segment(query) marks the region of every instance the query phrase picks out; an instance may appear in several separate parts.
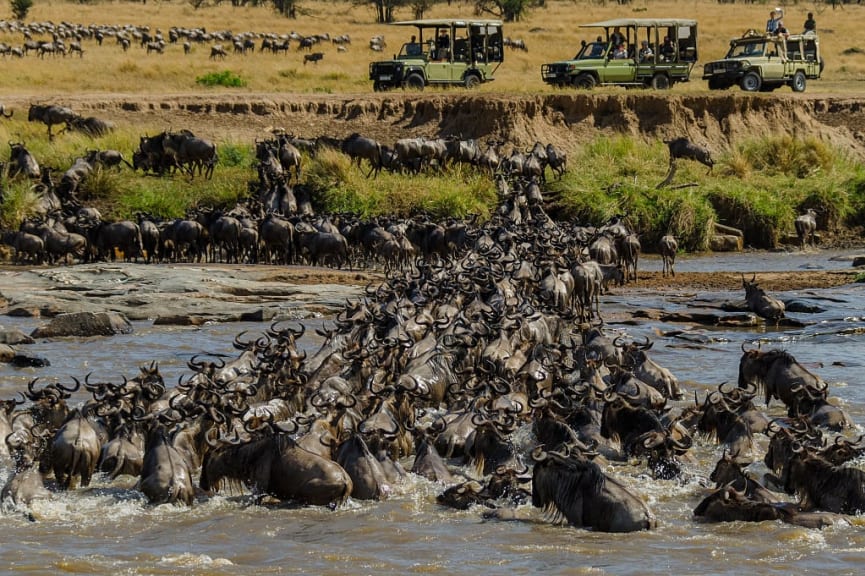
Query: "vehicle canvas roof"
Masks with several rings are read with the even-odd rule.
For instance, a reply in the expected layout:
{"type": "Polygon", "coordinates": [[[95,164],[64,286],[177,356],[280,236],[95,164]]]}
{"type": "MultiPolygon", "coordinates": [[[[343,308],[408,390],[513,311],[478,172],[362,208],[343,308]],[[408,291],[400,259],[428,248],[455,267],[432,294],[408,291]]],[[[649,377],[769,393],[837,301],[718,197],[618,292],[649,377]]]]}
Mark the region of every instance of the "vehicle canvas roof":
{"type": "Polygon", "coordinates": [[[392,25],[401,26],[417,26],[424,27],[447,26],[454,24],[461,27],[469,25],[482,25],[487,26],[489,25],[502,26],[502,20],[488,19],[455,19],[440,18],[436,19],[424,19],[394,22],[392,25]]]}
{"type": "Polygon", "coordinates": [[[659,18],[655,19],[647,18],[622,18],[580,25],[580,27],[621,27],[627,26],[650,27],[689,26],[695,26],[698,21],[691,19],[659,18]]]}

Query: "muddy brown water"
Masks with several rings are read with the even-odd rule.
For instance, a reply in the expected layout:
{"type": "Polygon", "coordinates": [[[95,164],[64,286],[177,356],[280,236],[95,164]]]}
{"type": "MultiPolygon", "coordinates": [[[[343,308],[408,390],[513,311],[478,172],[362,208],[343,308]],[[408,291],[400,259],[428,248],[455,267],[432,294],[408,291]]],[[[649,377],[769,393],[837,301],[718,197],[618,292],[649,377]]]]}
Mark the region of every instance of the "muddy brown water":
{"type": "MultiPolygon", "coordinates": [[[[691,511],[708,491],[708,476],[722,449],[703,438],[696,441],[695,462],[686,464],[684,477],[670,481],[652,480],[641,463],[605,467],[648,501],[660,524],[655,531],[620,535],[602,534],[571,527],[483,520],[480,508],[460,512],[438,506],[434,498],[444,487],[413,476],[393,488],[393,495],[384,502],[352,501],[334,512],[322,507],[254,506],[248,494],[200,495],[192,507],[149,506],[128,476],[111,483],[99,477],[90,488],[62,494],[32,505],[33,522],[19,511],[6,509],[0,516],[4,536],[0,542],[0,572],[11,574],[361,574],[742,574],[860,574],[865,551],[865,517],[851,517],[818,531],[773,522],[706,524],[694,521],[691,511]]],[[[785,348],[830,383],[830,397],[849,411],[857,425],[848,435],[859,435],[865,422],[865,387],[862,380],[865,339],[865,285],[851,284],[819,290],[780,291],[782,297],[805,299],[825,307],[824,313],[793,315],[808,323],[801,329],[715,329],[650,322],[637,325],[611,324],[608,329],[634,338],[654,337],[653,357],[676,374],[690,398],[736,378],[742,342],[785,348]],[[657,335],[685,328],[707,341],[702,349],[685,348],[683,340],[657,335]]],[[[188,371],[184,364],[195,352],[235,354],[230,341],[240,330],[261,331],[267,326],[257,323],[212,324],[200,327],[155,327],[147,322],[136,322],[134,335],[83,340],[69,339],[38,343],[28,350],[55,359],[51,367],[42,370],[0,367],[0,397],[7,397],[33,376],[65,378],[93,371],[98,376],[134,374],[138,366],[156,358],[169,383],[188,371]]],[[[694,293],[685,291],[620,293],[605,297],[601,310],[659,307],[684,311],[696,301],[739,297],[738,290],[694,293]]],[[[682,268],[748,270],[772,267],[758,259],[737,256],[733,261],[695,259],[682,268]]],[[[311,329],[329,323],[326,318],[306,320],[310,328],[300,343],[314,351],[322,341],[311,329]]],[[[811,256],[785,261],[784,266],[837,266],[821,256],[811,256]]],[[[37,320],[2,318],[6,328],[16,324],[27,332],[37,320]]],[[[526,426],[515,433],[516,445],[528,447],[533,440],[526,426]]],[[[769,412],[780,415],[782,406],[773,403],[769,412]]],[[[761,475],[766,468],[758,462],[751,469],[761,475]]],[[[765,437],[757,442],[765,450],[765,437]]]]}

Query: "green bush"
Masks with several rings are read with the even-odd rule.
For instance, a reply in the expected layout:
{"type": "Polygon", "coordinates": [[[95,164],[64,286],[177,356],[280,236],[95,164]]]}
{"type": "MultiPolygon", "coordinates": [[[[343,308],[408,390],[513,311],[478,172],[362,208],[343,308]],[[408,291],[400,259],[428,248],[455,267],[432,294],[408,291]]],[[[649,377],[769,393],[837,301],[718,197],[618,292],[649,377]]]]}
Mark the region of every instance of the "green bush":
{"type": "Polygon", "coordinates": [[[229,70],[226,70],[218,72],[213,72],[205,74],[196,78],[196,83],[201,85],[208,86],[239,87],[245,87],[247,83],[240,76],[229,70]]]}
{"type": "Polygon", "coordinates": [[[24,20],[28,14],[33,5],[33,0],[10,0],[10,6],[14,19],[19,20],[24,20]]]}

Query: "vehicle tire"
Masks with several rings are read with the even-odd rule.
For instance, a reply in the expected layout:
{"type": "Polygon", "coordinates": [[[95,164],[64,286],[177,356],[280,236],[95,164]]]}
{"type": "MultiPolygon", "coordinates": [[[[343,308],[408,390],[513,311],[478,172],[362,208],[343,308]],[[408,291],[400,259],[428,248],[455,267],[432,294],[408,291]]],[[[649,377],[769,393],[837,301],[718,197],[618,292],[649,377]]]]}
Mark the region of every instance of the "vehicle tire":
{"type": "Polygon", "coordinates": [[[762,85],[762,79],[758,73],[752,71],[745,74],[740,81],[740,86],[743,91],[750,92],[755,92],[759,91],[762,85]]]}
{"type": "Polygon", "coordinates": [[[595,77],[588,73],[581,73],[576,76],[573,81],[573,85],[577,88],[588,90],[592,90],[596,86],[596,82],[595,77]]]}
{"type": "Polygon", "coordinates": [[[653,89],[658,90],[666,90],[670,89],[671,85],[670,79],[667,75],[663,74],[656,74],[651,81],[651,85],[653,89]]]}
{"type": "Polygon", "coordinates": [[[723,90],[729,88],[729,84],[725,83],[722,79],[718,78],[710,78],[708,81],[708,86],[709,90],[723,90]]]}
{"type": "Polygon", "coordinates": [[[794,75],[791,81],[791,87],[794,92],[805,92],[807,82],[805,74],[801,71],[797,71],[794,75]]]}
{"type": "Polygon", "coordinates": [[[471,73],[473,74],[467,74],[464,79],[465,87],[468,89],[473,89],[477,87],[481,84],[481,79],[477,74],[471,73]]]}
{"type": "Polygon", "coordinates": [[[423,77],[418,73],[412,73],[406,78],[405,82],[405,86],[407,89],[421,91],[423,90],[425,85],[423,77]]]}
{"type": "Polygon", "coordinates": [[[384,91],[385,88],[383,86],[381,82],[376,81],[375,83],[374,81],[373,88],[374,92],[379,92],[384,91]]]}

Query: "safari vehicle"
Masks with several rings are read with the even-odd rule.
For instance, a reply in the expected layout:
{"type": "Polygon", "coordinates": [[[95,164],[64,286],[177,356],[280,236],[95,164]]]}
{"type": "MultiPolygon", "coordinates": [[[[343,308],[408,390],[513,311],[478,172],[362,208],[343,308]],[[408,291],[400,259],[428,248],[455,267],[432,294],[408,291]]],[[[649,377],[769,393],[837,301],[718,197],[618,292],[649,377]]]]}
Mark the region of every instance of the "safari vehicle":
{"type": "Polygon", "coordinates": [[[598,85],[647,86],[657,89],[667,89],[677,82],[687,82],[697,58],[697,24],[696,20],[676,19],[629,19],[625,18],[586,24],[580,27],[598,29],[598,35],[594,41],[583,41],[580,50],[573,59],[541,65],[541,74],[544,82],[558,86],[573,86],[585,89],[591,89],[598,85]]]}
{"type": "Polygon", "coordinates": [[[421,90],[428,85],[460,85],[471,88],[494,79],[494,74],[504,60],[502,20],[424,19],[398,22],[393,25],[415,27],[417,33],[410,42],[404,43],[392,60],[371,62],[368,74],[376,91],[399,87],[421,90]]]}
{"type": "Polygon", "coordinates": [[[820,53],[818,36],[814,32],[792,35],[766,35],[750,30],[741,37],[730,41],[730,48],[724,59],[705,64],[702,78],[708,81],[709,90],[726,89],[738,84],[742,90],[750,92],[761,91],[771,91],[783,85],[789,85],[794,92],[803,92],[806,88],[807,79],[820,79],[823,67],[823,61],[820,53]]]}

